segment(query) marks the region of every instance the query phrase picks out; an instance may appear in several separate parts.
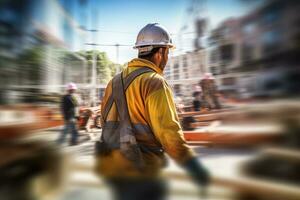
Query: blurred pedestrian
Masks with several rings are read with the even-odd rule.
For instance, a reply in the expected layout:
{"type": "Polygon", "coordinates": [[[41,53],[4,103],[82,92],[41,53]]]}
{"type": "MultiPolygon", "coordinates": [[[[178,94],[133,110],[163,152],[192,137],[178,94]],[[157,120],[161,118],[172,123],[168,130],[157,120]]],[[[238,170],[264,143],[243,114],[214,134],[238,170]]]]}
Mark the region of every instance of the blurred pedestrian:
{"type": "Polygon", "coordinates": [[[204,102],[205,103],[207,108],[210,109],[220,109],[221,107],[218,97],[218,92],[217,87],[215,82],[215,78],[213,77],[211,73],[206,73],[203,77],[201,81],[200,80],[200,85],[202,90],[204,102]]]}
{"type": "Polygon", "coordinates": [[[79,116],[78,115],[78,103],[76,98],[74,95],[75,91],[76,93],[77,88],[76,84],[70,82],[67,86],[67,94],[62,97],[61,105],[61,109],[64,119],[65,124],[60,136],[58,139],[58,143],[60,144],[64,143],[66,137],[68,133],[71,133],[70,145],[75,145],[79,142],[78,141],[77,120],[79,116]]]}
{"type": "Polygon", "coordinates": [[[193,107],[194,111],[200,111],[201,109],[202,100],[202,96],[200,91],[197,91],[193,93],[194,100],[193,101],[193,107]]]}
{"type": "Polygon", "coordinates": [[[188,171],[194,180],[201,186],[207,185],[209,181],[209,176],[207,171],[198,160],[192,149],[187,144],[184,138],[177,114],[172,92],[169,86],[163,76],[163,71],[167,63],[169,50],[173,46],[169,33],[160,24],[154,23],[147,25],[139,32],[135,46],[138,50],[138,57],[129,62],[127,67],[110,81],[106,89],[101,108],[102,113],[103,131],[100,139],[96,144],[97,161],[96,168],[97,172],[104,177],[111,187],[117,200],[161,200],[165,199],[167,193],[165,181],[159,175],[162,169],[166,164],[165,152],[181,166],[188,171]]]}
{"type": "Polygon", "coordinates": [[[178,96],[174,98],[174,101],[176,108],[177,113],[184,113],[184,105],[183,101],[181,97],[178,96]]]}

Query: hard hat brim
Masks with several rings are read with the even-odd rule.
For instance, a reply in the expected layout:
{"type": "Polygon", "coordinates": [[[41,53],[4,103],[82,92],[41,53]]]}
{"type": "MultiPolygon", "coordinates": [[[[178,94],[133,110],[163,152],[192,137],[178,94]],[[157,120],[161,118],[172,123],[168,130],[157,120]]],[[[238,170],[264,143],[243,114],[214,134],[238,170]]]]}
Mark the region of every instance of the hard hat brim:
{"type": "Polygon", "coordinates": [[[152,44],[142,44],[136,45],[132,48],[135,49],[137,49],[141,47],[149,46],[158,47],[169,47],[169,49],[176,49],[176,46],[173,44],[171,43],[167,44],[156,43],[152,44]]]}

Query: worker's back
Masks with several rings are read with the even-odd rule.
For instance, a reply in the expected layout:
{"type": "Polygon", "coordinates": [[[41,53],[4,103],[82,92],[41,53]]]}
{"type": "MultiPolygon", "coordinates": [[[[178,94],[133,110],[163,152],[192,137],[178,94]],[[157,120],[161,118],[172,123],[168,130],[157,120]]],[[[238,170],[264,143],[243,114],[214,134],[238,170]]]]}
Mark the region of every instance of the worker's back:
{"type": "MultiPolygon", "coordinates": [[[[133,127],[136,131],[136,139],[141,149],[142,154],[145,164],[143,171],[137,169],[135,165],[124,156],[119,149],[112,150],[109,155],[104,156],[99,155],[100,161],[97,166],[97,169],[102,175],[110,177],[123,177],[134,176],[151,177],[156,176],[163,165],[165,165],[164,149],[177,160],[181,160],[191,156],[189,150],[183,145],[185,142],[181,134],[176,135],[168,134],[168,131],[181,133],[181,129],[178,120],[172,95],[169,87],[164,79],[161,75],[161,70],[152,63],[142,59],[134,59],[123,72],[124,81],[130,73],[143,67],[151,68],[153,71],[142,74],[135,78],[126,90],[126,98],[130,117],[133,127]],[[167,141],[173,141],[172,147],[167,145],[167,141]],[[164,130],[165,126],[170,130],[164,130]],[[162,97],[162,101],[158,100],[162,97]]],[[[119,121],[118,114],[115,103],[109,108],[109,99],[112,94],[112,82],[110,82],[107,87],[102,103],[102,116],[106,115],[104,110],[109,109],[104,125],[109,126],[114,122],[119,121]]]]}
{"type": "Polygon", "coordinates": [[[201,185],[205,185],[209,182],[209,177],[207,172],[197,160],[191,148],[188,147],[184,139],[183,134],[176,111],[172,93],[170,88],[162,76],[163,72],[168,60],[169,49],[174,47],[169,33],[164,27],[157,23],[151,23],[142,28],[138,35],[134,48],[138,49],[138,59],[134,59],[128,63],[128,67],[121,73],[116,75],[111,82],[107,86],[101,109],[102,114],[103,130],[100,138],[96,143],[96,169],[111,187],[114,196],[116,200],[130,200],[134,199],[157,200],[163,200],[166,196],[166,186],[163,179],[158,176],[160,170],[165,163],[164,152],[189,172],[197,183],[201,185]]]}

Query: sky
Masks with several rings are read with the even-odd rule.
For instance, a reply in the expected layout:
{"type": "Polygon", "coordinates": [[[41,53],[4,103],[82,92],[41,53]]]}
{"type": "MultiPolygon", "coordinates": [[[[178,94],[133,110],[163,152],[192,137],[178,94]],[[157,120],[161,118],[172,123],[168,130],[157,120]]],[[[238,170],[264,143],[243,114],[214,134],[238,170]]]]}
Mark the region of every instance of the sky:
{"type": "MultiPolygon", "coordinates": [[[[92,43],[113,45],[115,44],[128,45],[130,46],[119,47],[119,56],[117,56],[116,47],[112,46],[108,47],[104,46],[93,47],[89,46],[84,47],[87,49],[95,48],[101,51],[105,51],[111,60],[122,64],[137,56],[137,51],[132,48],[139,30],[149,23],[158,22],[168,29],[177,48],[172,55],[192,50],[193,48],[192,44],[194,36],[193,32],[194,24],[193,17],[188,10],[191,4],[192,0],[88,0],[84,10],[80,10],[79,6],[75,12],[81,14],[77,16],[79,23],[84,24],[87,29],[97,29],[99,32],[88,32],[85,37],[85,43],[92,43]],[[179,42],[179,29],[185,24],[189,28],[183,31],[181,42],[179,42]]],[[[215,27],[222,21],[231,17],[244,15],[256,6],[260,4],[263,0],[244,1],[242,0],[204,0],[200,10],[200,15],[206,17],[209,21],[209,30],[215,27]]]]}

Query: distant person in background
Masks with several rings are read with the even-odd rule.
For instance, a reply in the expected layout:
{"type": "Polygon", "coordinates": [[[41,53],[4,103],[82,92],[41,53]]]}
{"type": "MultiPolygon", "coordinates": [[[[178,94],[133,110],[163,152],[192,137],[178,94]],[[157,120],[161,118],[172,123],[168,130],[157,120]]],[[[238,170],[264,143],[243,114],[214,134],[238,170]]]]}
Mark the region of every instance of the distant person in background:
{"type": "Polygon", "coordinates": [[[61,108],[64,119],[65,125],[63,130],[58,140],[59,145],[60,144],[64,143],[66,137],[69,131],[70,133],[71,131],[71,136],[70,145],[76,145],[78,141],[78,133],[76,125],[77,120],[78,116],[78,103],[74,95],[75,91],[76,93],[77,88],[76,84],[70,82],[67,86],[67,94],[62,97],[61,108]]]}
{"type": "Polygon", "coordinates": [[[178,97],[175,97],[175,101],[176,111],[179,113],[184,113],[184,106],[182,98],[178,97]]]}
{"type": "Polygon", "coordinates": [[[193,107],[194,111],[200,111],[201,109],[202,100],[202,96],[200,91],[197,91],[193,93],[194,100],[193,101],[193,107]]]}
{"type": "Polygon", "coordinates": [[[221,106],[218,99],[217,92],[218,94],[217,87],[215,82],[215,78],[214,78],[211,73],[206,73],[203,78],[200,82],[200,84],[203,94],[203,98],[205,102],[207,108],[210,109],[220,109],[221,107],[221,106]]]}

